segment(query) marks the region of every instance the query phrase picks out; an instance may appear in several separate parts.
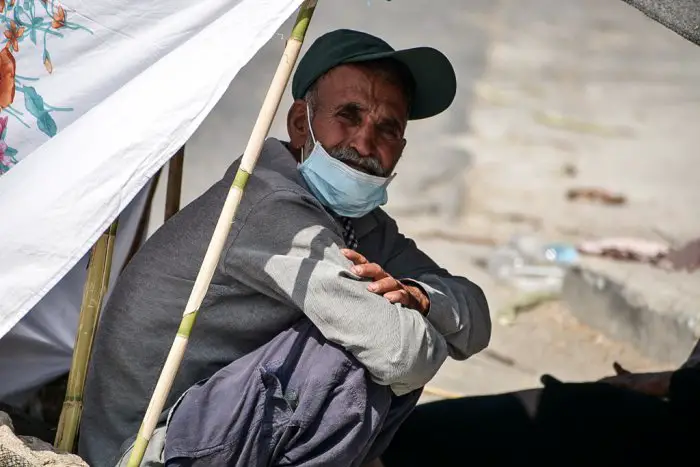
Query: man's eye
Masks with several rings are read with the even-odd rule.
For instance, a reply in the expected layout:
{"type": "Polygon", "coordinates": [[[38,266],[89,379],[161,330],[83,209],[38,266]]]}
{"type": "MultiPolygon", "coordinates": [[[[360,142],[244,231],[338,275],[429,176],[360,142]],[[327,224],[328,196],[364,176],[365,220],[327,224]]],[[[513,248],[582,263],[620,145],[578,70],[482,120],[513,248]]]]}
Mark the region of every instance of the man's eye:
{"type": "Polygon", "coordinates": [[[401,137],[399,131],[392,127],[384,127],[380,129],[381,134],[385,137],[385,138],[393,140],[402,138],[401,137]]]}
{"type": "Polygon", "coordinates": [[[350,112],[340,112],[338,115],[342,118],[351,122],[353,122],[357,121],[357,119],[356,115],[350,112]]]}

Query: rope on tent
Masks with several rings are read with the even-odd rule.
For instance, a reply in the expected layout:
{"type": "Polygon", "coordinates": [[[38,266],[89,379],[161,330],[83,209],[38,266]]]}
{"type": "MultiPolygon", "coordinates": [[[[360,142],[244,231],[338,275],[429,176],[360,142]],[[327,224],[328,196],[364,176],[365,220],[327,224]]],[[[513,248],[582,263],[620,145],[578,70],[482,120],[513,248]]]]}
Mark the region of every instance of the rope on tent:
{"type": "Polygon", "coordinates": [[[141,463],[185,353],[189,338],[196,319],[199,308],[205,296],[218,263],[249,177],[256,164],[278,108],[283,94],[299,55],[304,38],[318,0],[305,0],[301,6],[289,39],[251,134],[233,183],[229,191],[189,299],[184,311],[182,320],[148,406],[128,461],[128,467],[139,467],[141,463]]]}

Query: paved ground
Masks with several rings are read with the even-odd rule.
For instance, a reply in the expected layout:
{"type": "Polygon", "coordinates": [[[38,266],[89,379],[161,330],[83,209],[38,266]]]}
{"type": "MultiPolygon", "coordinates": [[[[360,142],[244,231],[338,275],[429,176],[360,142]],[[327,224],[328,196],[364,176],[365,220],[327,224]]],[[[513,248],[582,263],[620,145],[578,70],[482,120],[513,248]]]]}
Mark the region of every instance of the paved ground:
{"type": "Polygon", "coordinates": [[[700,271],[690,275],[686,272],[672,271],[637,263],[617,262],[595,258],[591,258],[572,270],[565,282],[563,295],[573,315],[583,322],[603,331],[610,337],[630,343],[648,356],[658,359],[677,362],[685,360],[700,337],[700,311],[698,307],[700,296],[700,271]]]}
{"type": "Polygon", "coordinates": [[[479,264],[482,257],[487,254],[489,249],[440,240],[417,238],[421,245],[438,261],[450,270],[466,275],[483,287],[488,298],[494,323],[492,340],[488,349],[465,362],[448,361],[430,386],[456,394],[478,394],[495,393],[540,386],[539,379],[542,374],[548,373],[564,381],[579,381],[594,380],[611,373],[612,363],[617,360],[625,366],[636,369],[664,369],[668,367],[667,363],[647,359],[628,344],[613,341],[597,331],[578,322],[571,314],[566,305],[559,301],[553,301],[517,315],[512,324],[500,324],[504,308],[520,298],[521,294],[495,281],[479,264]]]}
{"type": "Polygon", "coordinates": [[[700,116],[700,49],[621,3],[598,0],[578,1],[528,0],[526,10],[515,7],[523,2],[505,1],[503,11],[489,24],[498,36],[490,45],[486,70],[475,87],[476,103],[471,113],[471,131],[460,141],[479,157],[477,167],[465,176],[470,187],[469,216],[464,218],[469,231],[492,231],[491,226],[510,228],[513,223],[499,222],[515,213],[522,220],[519,230],[533,227],[544,234],[574,237],[627,235],[683,241],[700,233],[700,220],[696,207],[700,201],[696,175],[698,171],[696,122],[700,116]],[[581,186],[595,186],[622,193],[628,200],[623,207],[604,207],[588,203],[570,203],[564,195],[567,189],[581,186]]]}
{"type": "MultiPolygon", "coordinates": [[[[480,265],[491,249],[473,240],[502,242],[515,233],[530,231],[548,238],[567,239],[624,234],[681,241],[700,231],[700,217],[696,215],[700,191],[695,189],[699,163],[693,152],[700,97],[700,51],[622,3],[599,0],[442,0],[438,9],[421,0],[344,2],[342,7],[321,1],[308,38],[338,27],[360,28],[381,35],[395,46],[432,45],[449,54],[457,70],[460,86],[454,106],[440,117],[411,124],[408,149],[390,192],[389,210],[426,251],[455,273],[466,275],[485,288],[496,320],[491,348],[467,362],[449,362],[433,382],[436,388],[466,394],[490,393],[535,386],[545,371],[565,380],[594,379],[608,374],[615,359],[634,369],[664,368],[675,362],[649,361],[628,345],[612,341],[575,320],[562,302],[552,302],[518,316],[511,326],[498,325],[498,312],[518,294],[493,280],[480,265]],[[566,201],[566,188],[589,184],[623,192],[629,199],[624,207],[603,207],[566,201]]],[[[283,47],[289,23],[244,70],[190,142],[186,156],[184,202],[192,200],[221,175],[242,150],[283,47]]],[[[284,119],[290,100],[286,98],[271,134],[285,136],[284,119]]],[[[156,202],[162,203],[162,186],[156,202]]]]}

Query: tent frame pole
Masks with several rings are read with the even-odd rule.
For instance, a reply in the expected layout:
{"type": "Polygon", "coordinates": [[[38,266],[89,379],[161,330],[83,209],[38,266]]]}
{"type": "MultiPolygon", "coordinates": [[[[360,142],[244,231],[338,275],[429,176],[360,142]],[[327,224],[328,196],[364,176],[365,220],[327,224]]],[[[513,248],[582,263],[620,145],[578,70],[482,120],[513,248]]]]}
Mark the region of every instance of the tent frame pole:
{"type": "Polygon", "coordinates": [[[298,57],[311,19],[318,0],[305,0],[301,6],[293,29],[253,129],[234,180],[227,196],[202,264],[183,314],[182,320],[152,395],[128,461],[127,467],[140,467],[143,458],[184,356],[190,335],[199,309],[208,289],[227,239],[247,182],[256,164],[298,57]]]}
{"type": "MultiPolygon", "coordinates": [[[[82,414],[82,402],[85,380],[96,329],[104,297],[108,289],[117,225],[116,221],[101,236],[93,247],[91,252],[81,306],[78,326],[71,367],[68,378],[66,394],[62,408],[54,444],[56,450],[73,453],[82,414]]],[[[180,210],[185,145],[175,153],[169,164],[165,211],[165,222],[180,210]]],[[[147,218],[149,209],[147,205],[143,218],[147,218]]],[[[154,196],[151,190],[150,197],[154,196]]]]}
{"type": "Polygon", "coordinates": [[[180,210],[181,197],[183,174],[183,170],[185,151],[184,144],[169,161],[165,211],[164,218],[164,223],[180,210]]]}
{"type": "Polygon", "coordinates": [[[54,445],[57,450],[63,452],[73,452],[82,413],[84,385],[95,332],[99,318],[103,300],[108,287],[118,222],[115,220],[108,229],[100,237],[91,250],[86,282],[84,287],[78,326],[71,367],[68,378],[66,394],[60,416],[54,445]]]}

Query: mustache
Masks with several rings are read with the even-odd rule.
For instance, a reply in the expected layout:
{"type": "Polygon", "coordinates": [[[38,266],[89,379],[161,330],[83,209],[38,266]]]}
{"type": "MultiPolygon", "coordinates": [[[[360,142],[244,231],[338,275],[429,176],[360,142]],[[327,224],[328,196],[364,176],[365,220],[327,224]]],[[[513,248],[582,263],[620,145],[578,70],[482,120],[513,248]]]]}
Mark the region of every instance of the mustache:
{"type": "Polygon", "coordinates": [[[348,165],[372,175],[382,177],[386,177],[386,172],[377,158],[372,156],[364,157],[359,154],[355,149],[348,147],[338,147],[328,152],[330,156],[348,165]]]}
{"type": "MultiPolygon", "coordinates": [[[[388,171],[384,169],[378,158],[372,156],[364,157],[359,154],[356,150],[350,147],[336,147],[327,150],[328,154],[332,157],[354,168],[374,176],[383,177],[388,177],[388,171]]],[[[306,144],[306,149],[309,154],[314,145],[313,141],[310,139],[306,144]]]]}

